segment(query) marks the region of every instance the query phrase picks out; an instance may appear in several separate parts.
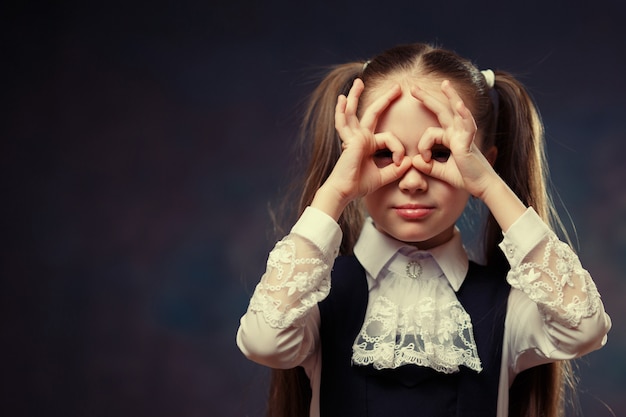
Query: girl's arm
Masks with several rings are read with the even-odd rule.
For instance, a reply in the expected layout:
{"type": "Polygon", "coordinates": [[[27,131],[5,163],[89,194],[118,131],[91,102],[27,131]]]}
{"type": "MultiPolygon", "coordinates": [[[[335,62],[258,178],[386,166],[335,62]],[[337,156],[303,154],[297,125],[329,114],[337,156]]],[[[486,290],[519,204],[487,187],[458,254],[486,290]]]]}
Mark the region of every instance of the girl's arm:
{"type": "MultiPolygon", "coordinates": [[[[506,278],[513,288],[526,294],[518,303],[516,319],[510,326],[519,331],[516,342],[518,355],[514,358],[518,362],[512,366],[517,372],[550,359],[569,359],[581,356],[604,345],[611,323],[609,316],[605,312],[598,291],[589,273],[582,267],[579,259],[569,245],[559,240],[533,209],[527,209],[506,184],[497,176],[482,198],[505,233],[500,247],[512,268],[506,278]],[[529,308],[524,307],[526,297],[537,306],[529,308]]],[[[514,296],[511,302],[516,303],[514,296]]]]}
{"type": "Polygon", "coordinates": [[[316,304],[328,295],[330,288],[330,272],[341,241],[341,230],[336,222],[349,202],[401,176],[411,165],[411,159],[406,157],[402,144],[390,133],[374,133],[379,117],[402,91],[396,84],[366,107],[361,118],[357,117],[359,99],[364,87],[363,81],[356,79],[347,97],[339,96],[335,111],[335,127],[342,141],[342,153],[328,178],[316,193],[310,207],[306,211],[287,237],[279,242],[269,255],[267,270],[254,292],[247,312],[242,318],[237,338],[240,349],[251,359],[274,368],[286,368],[297,366],[315,350],[318,337],[319,315],[316,304]],[[375,162],[374,155],[380,149],[392,151],[394,163],[380,168],[375,162]]]}
{"type": "MultiPolygon", "coordinates": [[[[465,189],[485,203],[504,232],[504,239],[501,246],[511,266],[507,279],[513,288],[509,309],[516,312],[507,319],[512,340],[511,348],[513,367],[518,371],[547,361],[577,357],[601,346],[610,327],[610,319],[605,312],[595,285],[587,271],[582,268],[578,258],[568,245],[558,240],[556,236],[531,208],[527,208],[493,169],[491,164],[475,143],[476,127],[473,117],[449,82],[444,81],[441,88],[448,100],[443,102],[417,88],[412,93],[437,115],[441,128],[430,130],[420,141],[420,154],[415,157],[413,162],[423,172],[465,189]],[[429,151],[435,143],[443,144],[451,149],[451,157],[445,164],[432,160],[429,151]]],[[[495,156],[494,150],[487,149],[484,154],[495,156]]]]}
{"type": "Polygon", "coordinates": [[[606,336],[611,326],[610,318],[606,313],[599,294],[589,273],[582,267],[579,259],[570,246],[559,240],[555,234],[541,219],[533,209],[527,209],[505,183],[498,177],[482,198],[504,231],[504,238],[500,246],[511,267],[507,280],[514,289],[524,294],[521,298],[514,293],[510,299],[513,320],[509,324],[511,338],[509,351],[514,353],[509,366],[517,372],[550,361],[576,358],[602,347],[606,342],[606,336]]]}
{"type": "Polygon", "coordinates": [[[245,355],[256,362],[275,368],[290,368],[299,365],[315,348],[318,337],[319,317],[316,304],[328,295],[330,288],[330,272],[341,241],[341,231],[337,223],[324,213],[312,208],[307,208],[288,236],[280,241],[269,254],[266,271],[255,289],[247,311],[241,320],[237,336],[237,344],[245,355]]]}
{"type": "Polygon", "coordinates": [[[596,287],[589,274],[581,265],[579,259],[567,244],[560,241],[557,237],[532,209],[528,210],[509,227],[500,246],[511,266],[507,279],[513,288],[509,301],[507,320],[508,336],[506,341],[510,355],[507,365],[514,370],[514,374],[542,363],[579,357],[603,346],[606,342],[606,336],[611,326],[611,320],[605,311],[596,287]]]}
{"type": "MultiPolygon", "coordinates": [[[[511,265],[511,271],[508,277],[509,283],[526,294],[536,303],[541,314],[552,322],[557,322],[572,329],[578,327],[583,319],[595,316],[599,311],[602,320],[604,313],[600,297],[590,276],[581,266],[577,257],[568,245],[558,240],[556,236],[532,209],[528,209],[492,167],[490,163],[475,143],[476,126],[470,112],[449,82],[443,81],[442,90],[448,99],[448,103],[441,103],[418,92],[437,115],[442,128],[420,142],[421,149],[426,150],[438,139],[451,149],[453,169],[447,169],[447,176],[485,203],[505,234],[505,238],[501,246],[511,265]]],[[[417,157],[423,162],[427,162],[434,173],[441,172],[442,165],[435,166],[435,161],[424,161],[423,153],[417,157]]],[[[608,328],[601,326],[598,333],[593,331],[588,335],[590,339],[602,338],[608,328]]],[[[587,343],[581,339],[581,345],[587,343]]],[[[488,155],[492,150],[485,150],[488,155]]]]}
{"type": "Polygon", "coordinates": [[[410,160],[404,156],[404,149],[397,139],[389,134],[373,134],[379,116],[400,93],[399,86],[394,86],[367,107],[361,118],[357,118],[358,101],[365,85],[357,78],[347,97],[339,96],[335,112],[335,126],[342,141],[343,151],[329,177],[316,193],[310,207],[305,211],[288,236],[279,242],[269,255],[266,271],[252,296],[248,310],[241,320],[237,338],[239,347],[251,359],[274,368],[287,368],[299,365],[316,349],[319,332],[319,313],[316,305],[327,296],[330,290],[330,273],[341,242],[341,230],[336,222],[349,202],[395,179],[408,169],[410,160]],[[393,152],[395,164],[380,168],[374,163],[373,156],[378,149],[389,149],[393,152]]]}

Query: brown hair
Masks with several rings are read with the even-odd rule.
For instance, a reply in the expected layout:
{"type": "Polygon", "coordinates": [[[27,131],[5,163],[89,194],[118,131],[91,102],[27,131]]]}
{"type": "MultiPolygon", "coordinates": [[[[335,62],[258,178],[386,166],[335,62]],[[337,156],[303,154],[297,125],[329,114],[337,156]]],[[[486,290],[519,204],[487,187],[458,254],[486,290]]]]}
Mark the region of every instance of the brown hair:
{"type": "MultiPolygon", "coordinates": [[[[302,139],[310,151],[309,165],[300,188],[299,214],[311,203],[313,196],[329,175],[341,153],[341,142],[334,128],[334,110],[338,94],[347,94],[355,78],[362,78],[366,87],[362,97],[362,102],[370,90],[393,75],[406,74],[416,77],[432,76],[450,80],[470,106],[483,140],[483,150],[495,145],[498,151],[494,169],[525,204],[533,207],[542,218],[554,227],[562,227],[548,193],[543,124],[532,98],[521,83],[508,72],[495,71],[496,81],[493,90],[488,86],[484,77],[474,64],[453,52],[425,44],[418,43],[391,48],[367,63],[355,62],[333,67],[312,94],[302,123],[302,139]]],[[[556,417],[563,415],[565,387],[573,384],[570,362],[564,361],[534,367],[518,375],[510,391],[509,415],[523,417],[556,417]]],[[[309,414],[310,392],[306,378],[300,367],[293,370],[273,370],[268,413],[268,417],[305,417],[309,414]]],[[[355,201],[348,206],[339,220],[343,235],[340,254],[350,254],[362,227],[364,215],[359,202],[355,201]]],[[[492,215],[488,214],[485,223],[481,252],[486,262],[506,262],[498,246],[503,232],[492,215]]]]}

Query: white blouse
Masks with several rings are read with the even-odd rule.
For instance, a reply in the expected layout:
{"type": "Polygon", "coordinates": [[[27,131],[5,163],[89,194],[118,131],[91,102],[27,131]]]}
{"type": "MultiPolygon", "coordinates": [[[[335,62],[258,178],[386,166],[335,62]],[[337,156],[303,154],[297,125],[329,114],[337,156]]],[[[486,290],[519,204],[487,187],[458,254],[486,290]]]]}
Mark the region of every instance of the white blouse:
{"type": "MultiPolygon", "coordinates": [[[[505,325],[498,402],[498,417],[505,417],[508,412],[508,390],[517,374],[531,367],[559,360],[573,359],[600,348],[605,344],[611,324],[590,275],[581,266],[578,258],[567,244],[562,243],[531,208],[508,229],[500,246],[512,267],[506,278],[512,287],[509,297],[505,325]]],[[[289,234],[281,240],[269,254],[267,269],[256,288],[247,311],[241,320],[237,335],[237,345],[249,359],[272,368],[285,369],[302,366],[310,379],[312,394],[310,417],[319,417],[319,397],[321,373],[320,316],[317,304],[328,295],[331,285],[330,273],[343,236],[338,224],[324,212],[308,207],[289,234]]],[[[353,251],[366,270],[370,301],[364,322],[376,316],[375,300],[401,304],[408,288],[400,282],[392,286],[382,284],[400,269],[393,267],[393,259],[409,249],[400,242],[381,236],[368,219],[353,251]]],[[[468,270],[468,259],[457,230],[452,240],[423,253],[429,257],[424,267],[440,271],[453,291],[458,291],[468,270]]]]}

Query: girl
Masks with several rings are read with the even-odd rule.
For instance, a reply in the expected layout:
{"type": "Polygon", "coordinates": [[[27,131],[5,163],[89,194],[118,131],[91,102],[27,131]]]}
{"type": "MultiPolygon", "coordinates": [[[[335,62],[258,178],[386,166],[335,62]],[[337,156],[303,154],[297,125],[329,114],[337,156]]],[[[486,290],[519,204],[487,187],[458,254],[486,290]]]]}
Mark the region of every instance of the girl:
{"type": "Polygon", "coordinates": [[[568,361],[603,346],[611,323],[592,280],[568,245],[559,241],[547,224],[554,211],[547,196],[542,124],[533,103],[521,84],[506,72],[482,71],[452,52],[421,44],[394,47],[366,63],[353,63],[335,67],[314,92],[305,118],[304,133],[314,144],[300,202],[300,218],[289,233],[269,254],[267,270],[256,288],[238,331],[237,344],[248,358],[275,369],[270,396],[270,416],[559,416],[563,410],[562,391],[572,376],[568,361]],[[468,259],[456,224],[471,196],[482,201],[489,211],[482,240],[484,266],[468,259]]]}

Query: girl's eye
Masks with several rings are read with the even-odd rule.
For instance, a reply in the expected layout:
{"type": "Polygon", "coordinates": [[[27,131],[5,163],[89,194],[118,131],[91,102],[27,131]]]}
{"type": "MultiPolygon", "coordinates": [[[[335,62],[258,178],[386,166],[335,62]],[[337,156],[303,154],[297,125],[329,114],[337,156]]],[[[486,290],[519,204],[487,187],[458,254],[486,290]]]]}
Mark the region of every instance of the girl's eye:
{"type": "Polygon", "coordinates": [[[431,151],[432,153],[432,159],[433,159],[438,162],[445,162],[449,159],[451,152],[449,149],[443,146],[436,146],[438,147],[433,147],[431,151]]]}
{"type": "Polygon", "coordinates": [[[393,156],[392,152],[388,149],[381,149],[377,151],[376,151],[373,156],[374,161],[378,167],[383,167],[392,163],[393,161],[393,156]]]}

